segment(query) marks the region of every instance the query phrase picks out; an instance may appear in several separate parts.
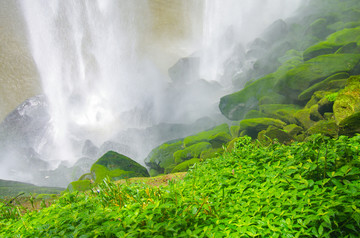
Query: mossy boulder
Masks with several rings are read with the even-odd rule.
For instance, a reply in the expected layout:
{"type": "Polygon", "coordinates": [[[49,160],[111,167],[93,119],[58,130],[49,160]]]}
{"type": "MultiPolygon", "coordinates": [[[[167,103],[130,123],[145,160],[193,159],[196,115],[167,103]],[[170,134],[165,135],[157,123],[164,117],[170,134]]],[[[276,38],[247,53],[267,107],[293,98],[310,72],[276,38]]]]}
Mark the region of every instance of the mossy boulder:
{"type": "Polygon", "coordinates": [[[307,61],[311,59],[321,55],[332,54],[336,52],[340,47],[341,49],[341,45],[332,43],[325,41],[324,41],[309,47],[309,48],[304,51],[303,55],[304,61],[307,61]]]}
{"type": "Polygon", "coordinates": [[[295,119],[293,116],[294,113],[301,108],[300,106],[292,104],[266,104],[264,105],[260,105],[260,111],[268,117],[279,119],[289,124],[295,123],[295,119]]]}
{"type": "Polygon", "coordinates": [[[357,76],[353,76],[349,78],[346,87],[338,93],[334,103],[333,108],[335,119],[338,125],[343,119],[344,119],[350,116],[355,113],[360,111],[360,77],[359,75],[357,76]]]}
{"type": "Polygon", "coordinates": [[[311,46],[304,51],[304,60],[306,61],[320,55],[331,54],[335,53],[339,54],[350,53],[358,53],[357,48],[357,42],[360,42],[360,26],[355,28],[346,28],[336,32],[328,36],[326,40],[319,43],[311,46]]]}
{"type": "Polygon", "coordinates": [[[201,143],[194,144],[181,150],[176,151],[173,155],[175,162],[175,164],[179,164],[186,160],[188,160],[192,158],[199,158],[202,152],[212,148],[211,144],[208,142],[199,142],[201,143]]]}
{"type": "Polygon", "coordinates": [[[306,131],[306,133],[308,136],[314,134],[320,134],[331,137],[337,137],[338,133],[338,127],[335,121],[336,120],[322,120],[315,123],[315,124],[306,131]]]}
{"type": "Polygon", "coordinates": [[[75,191],[85,191],[90,190],[92,185],[91,186],[91,181],[89,180],[81,180],[77,181],[74,181],[69,184],[67,188],[70,192],[75,191]]]}
{"type": "Polygon", "coordinates": [[[176,151],[184,149],[183,144],[183,140],[179,139],[181,140],[177,140],[169,141],[153,149],[150,153],[145,160],[145,164],[151,168],[149,169],[153,169],[156,170],[160,174],[164,173],[165,169],[174,164],[175,164],[175,161],[173,155],[176,151]]]}
{"type": "Polygon", "coordinates": [[[220,132],[220,133],[210,136],[209,141],[213,148],[220,148],[224,145],[228,143],[228,142],[232,140],[232,138],[230,134],[225,132],[220,132]]]}
{"type": "Polygon", "coordinates": [[[202,152],[201,151],[200,158],[201,160],[205,160],[210,158],[214,158],[223,153],[225,151],[221,148],[213,148],[206,150],[202,152]]]}
{"type": "Polygon", "coordinates": [[[310,108],[303,108],[305,109],[298,110],[294,115],[295,118],[297,122],[296,124],[302,127],[306,130],[308,129],[315,124],[315,122],[311,120],[310,115],[311,111],[310,108]]]}
{"type": "Polygon", "coordinates": [[[297,98],[301,101],[306,101],[310,100],[313,94],[317,91],[336,91],[345,87],[348,77],[349,79],[349,74],[345,72],[341,72],[331,76],[320,82],[313,85],[302,92],[297,98]]]}
{"type": "Polygon", "coordinates": [[[332,54],[330,55],[322,55],[305,62],[295,68],[288,71],[283,78],[281,78],[276,86],[280,93],[288,97],[289,99],[298,100],[298,96],[305,90],[315,84],[320,82],[328,77],[329,77],[340,72],[346,72],[350,74],[354,74],[356,73],[360,59],[360,54],[332,54]]]}
{"type": "Polygon", "coordinates": [[[265,144],[268,144],[268,142],[276,139],[277,140],[281,143],[287,143],[294,140],[294,138],[285,131],[276,127],[272,126],[269,126],[267,129],[259,133],[258,132],[258,137],[259,141],[265,144]]]}
{"type": "Polygon", "coordinates": [[[245,115],[250,111],[259,109],[259,104],[280,104],[289,103],[288,98],[284,97],[274,86],[278,81],[281,78],[290,70],[303,63],[302,58],[297,51],[293,50],[289,50],[285,55],[283,59],[282,64],[274,73],[267,74],[267,75],[250,83],[246,84],[245,88],[240,91],[234,93],[223,97],[220,100],[219,108],[224,116],[231,120],[239,120],[244,119],[245,115]]]}
{"type": "Polygon", "coordinates": [[[270,126],[274,126],[278,128],[282,128],[287,125],[286,124],[286,123],[280,120],[272,118],[255,118],[251,119],[246,119],[241,121],[240,124],[240,129],[245,132],[245,134],[253,138],[257,138],[257,134],[261,131],[266,129],[270,126]]]}
{"type": "Polygon", "coordinates": [[[303,128],[295,124],[291,124],[289,125],[288,125],[284,127],[284,131],[286,131],[290,136],[294,137],[296,136],[303,131],[303,128]]]}
{"type": "Polygon", "coordinates": [[[240,126],[238,125],[234,125],[230,127],[230,133],[233,138],[238,137],[239,135],[240,130],[240,126]]]}
{"type": "Polygon", "coordinates": [[[106,153],[91,166],[91,172],[94,178],[96,183],[101,182],[105,177],[109,177],[114,180],[117,180],[125,178],[136,177],[149,177],[149,174],[146,168],[141,165],[133,160],[124,155],[117,153],[113,151],[110,151],[106,153]]]}
{"type": "Polygon", "coordinates": [[[188,169],[196,163],[199,163],[200,161],[200,159],[196,158],[194,158],[183,162],[179,164],[175,167],[174,168],[171,172],[171,173],[184,172],[188,171],[188,169]]]}
{"type": "Polygon", "coordinates": [[[201,132],[195,135],[186,137],[183,141],[183,143],[184,147],[188,147],[194,144],[196,144],[200,142],[208,142],[210,141],[210,137],[215,136],[215,135],[223,132],[229,134],[230,136],[229,126],[226,124],[222,124],[218,126],[216,126],[216,127],[206,131],[201,132]]]}
{"type": "Polygon", "coordinates": [[[268,117],[267,116],[266,114],[261,112],[258,110],[251,110],[249,111],[245,114],[244,119],[260,118],[268,117]]]}
{"type": "Polygon", "coordinates": [[[314,105],[310,108],[310,118],[311,120],[316,122],[317,121],[322,120],[324,119],[322,115],[319,113],[318,108],[319,108],[318,104],[314,105]]]}
{"type": "Polygon", "coordinates": [[[360,112],[358,112],[342,120],[339,125],[339,135],[353,136],[357,134],[360,134],[360,112]]]}

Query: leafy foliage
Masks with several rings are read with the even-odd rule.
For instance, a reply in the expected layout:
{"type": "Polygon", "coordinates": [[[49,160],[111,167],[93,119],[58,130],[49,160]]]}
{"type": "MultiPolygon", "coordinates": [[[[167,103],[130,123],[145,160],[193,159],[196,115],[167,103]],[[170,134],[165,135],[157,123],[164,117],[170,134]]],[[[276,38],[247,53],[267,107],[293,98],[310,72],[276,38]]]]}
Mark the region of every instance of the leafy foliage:
{"type": "Polygon", "coordinates": [[[0,236],[39,237],[184,237],[357,237],[360,230],[360,149],[360,135],[350,138],[342,136],[337,139],[332,139],[315,134],[305,142],[296,143],[286,146],[275,142],[267,147],[262,147],[258,142],[252,143],[250,137],[238,138],[233,151],[216,158],[207,160],[192,167],[183,181],[171,182],[166,187],[151,187],[142,183],[120,184],[106,180],[96,189],[87,193],[65,193],[55,204],[38,212],[28,213],[21,217],[0,217],[0,236]]]}

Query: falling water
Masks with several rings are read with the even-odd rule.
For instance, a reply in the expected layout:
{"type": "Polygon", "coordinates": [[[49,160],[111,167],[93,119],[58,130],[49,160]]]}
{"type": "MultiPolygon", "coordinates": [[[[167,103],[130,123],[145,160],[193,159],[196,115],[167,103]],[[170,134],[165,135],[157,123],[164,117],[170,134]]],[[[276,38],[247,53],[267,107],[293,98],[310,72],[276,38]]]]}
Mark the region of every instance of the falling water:
{"type": "MultiPolygon", "coordinates": [[[[289,16],[298,7],[300,0],[254,0],[205,0],[201,1],[187,0],[88,0],[42,0],[26,1],[19,1],[27,28],[28,42],[40,79],[43,93],[46,97],[46,103],[41,96],[22,104],[22,108],[26,109],[32,105],[44,105],[40,111],[44,117],[44,126],[37,138],[31,146],[35,155],[40,155],[40,161],[45,160],[55,167],[62,161],[67,161],[73,164],[84,155],[83,146],[94,144],[99,147],[106,141],[123,141],[119,136],[119,132],[131,128],[144,128],[162,123],[189,123],[204,116],[220,115],[217,105],[220,96],[229,92],[224,89],[231,87],[231,79],[224,77],[224,63],[234,55],[239,46],[244,47],[275,20],[289,16]],[[191,80],[184,78],[189,67],[195,68],[191,80]],[[190,65],[181,63],[190,61],[190,65]]],[[[142,164],[144,157],[152,148],[166,139],[161,138],[151,141],[152,136],[130,141],[129,146],[141,152],[133,158],[142,164]]]]}

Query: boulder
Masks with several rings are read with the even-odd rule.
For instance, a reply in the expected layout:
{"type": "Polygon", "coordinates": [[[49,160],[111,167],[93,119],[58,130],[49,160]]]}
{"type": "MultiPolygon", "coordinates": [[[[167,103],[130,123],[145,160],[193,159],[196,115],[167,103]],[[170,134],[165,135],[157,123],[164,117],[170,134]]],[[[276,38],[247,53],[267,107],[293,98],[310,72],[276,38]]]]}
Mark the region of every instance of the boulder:
{"type": "Polygon", "coordinates": [[[145,160],[145,164],[151,169],[155,170],[160,174],[164,173],[166,168],[176,163],[175,162],[173,155],[176,151],[184,149],[183,144],[183,140],[181,139],[179,140],[175,140],[166,142],[163,144],[153,149],[146,158],[145,160]]]}
{"type": "Polygon", "coordinates": [[[310,115],[311,111],[310,108],[304,108],[306,109],[298,110],[294,115],[294,116],[297,122],[296,124],[300,125],[302,127],[306,130],[308,129],[315,124],[315,122],[311,120],[310,115]]]}
{"type": "Polygon", "coordinates": [[[319,113],[318,108],[319,107],[316,103],[316,105],[313,105],[310,109],[310,118],[311,120],[316,122],[317,121],[323,120],[324,119],[322,115],[319,113]]]}
{"type": "Polygon", "coordinates": [[[192,158],[199,158],[202,152],[212,148],[211,144],[208,142],[199,142],[201,143],[194,144],[181,150],[176,151],[173,155],[175,162],[175,164],[179,164],[186,160],[188,160],[192,158]]]}
{"type": "Polygon", "coordinates": [[[281,143],[286,143],[290,142],[294,140],[294,138],[285,131],[276,127],[272,126],[269,126],[267,129],[259,133],[258,136],[259,141],[265,144],[269,143],[269,139],[273,140],[275,139],[279,141],[281,143]]]}
{"type": "Polygon", "coordinates": [[[188,171],[189,168],[195,164],[200,162],[201,161],[197,158],[193,158],[193,159],[188,160],[181,163],[177,165],[174,168],[171,172],[171,173],[184,172],[188,171]]]}
{"type": "Polygon", "coordinates": [[[320,82],[313,85],[305,90],[299,94],[298,99],[301,101],[306,101],[310,100],[313,94],[317,91],[329,91],[327,92],[337,91],[345,87],[348,77],[349,79],[349,74],[345,72],[341,72],[331,76],[320,82]]]}
{"type": "Polygon", "coordinates": [[[360,54],[334,54],[330,55],[322,55],[314,58],[288,71],[279,81],[276,86],[278,92],[284,95],[290,99],[298,100],[298,96],[305,90],[313,85],[322,81],[328,77],[332,75],[336,74],[340,72],[346,72],[350,74],[356,73],[357,69],[360,59],[360,54]]]}
{"type": "Polygon", "coordinates": [[[298,135],[299,133],[303,131],[303,128],[295,124],[292,124],[288,125],[284,127],[284,131],[286,131],[290,136],[294,137],[298,135]]]}
{"type": "Polygon", "coordinates": [[[338,93],[333,106],[333,110],[335,118],[335,120],[338,124],[344,119],[350,116],[355,113],[360,111],[360,76],[353,76],[348,79],[348,81],[346,87],[338,93]]]}
{"type": "Polygon", "coordinates": [[[146,168],[141,165],[128,157],[117,153],[113,151],[109,151],[100,158],[96,162],[91,168],[91,172],[96,183],[101,182],[104,178],[109,177],[114,180],[125,179],[123,178],[140,177],[149,177],[149,174],[146,168]]]}
{"type": "Polygon", "coordinates": [[[353,136],[357,134],[360,134],[360,112],[358,112],[342,120],[339,124],[339,135],[353,136]]]}
{"type": "Polygon", "coordinates": [[[199,79],[199,75],[200,59],[197,57],[184,57],[186,58],[181,58],[178,62],[174,63],[176,64],[170,68],[169,67],[168,73],[173,82],[183,84],[189,81],[193,81],[194,80],[199,79]]]}
{"type": "Polygon", "coordinates": [[[222,124],[220,125],[215,127],[209,130],[198,133],[198,134],[186,137],[183,142],[184,146],[184,147],[188,147],[194,144],[196,144],[200,142],[208,142],[210,141],[210,137],[223,132],[230,135],[229,128],[230,127],[226,124],[222,124]]]}
{"type": "Polygon", "coordinates": [[[308,136],[314,134],[320,134],[331,137],[337,137],[338,133],[338,127],[336,124],[335,120],[322,120],[317,122],[306,131],[306,133],[308,136]]]}
{"type": "Polygon", "coordinates": [[[222,146],[226,144],[230,141],[232,140],[232,138],[230,134],[225,132],[220,132],[220,133],[210,136],[209,141],[213,148],[222,148],[222,146]]]}
{"type": "Polygon", "coordinates": [[[257,138],[257,134],[261,131],[266,129],[270,126],[273,126],[278,128],[282,128],[287,125],[286,124],[286,123],[280,120],[271,118],[255,118],[251,119],[246,119],[241,121],[240,123],[240,127],[241,131],[244,131],[245,135],[247,135],[253,138],[257,138]]]}
{"type": "Polygon", "coordinates": [[[266,115],[266,117],[269,117],[282,120],[288,124],[292,124],[296,122],[294,117],[293,116],[293,115],[296,111],[300,109],[300,106],[292,104],[266,104],[264,105],[260,105],[260,112],[266,115]]]}

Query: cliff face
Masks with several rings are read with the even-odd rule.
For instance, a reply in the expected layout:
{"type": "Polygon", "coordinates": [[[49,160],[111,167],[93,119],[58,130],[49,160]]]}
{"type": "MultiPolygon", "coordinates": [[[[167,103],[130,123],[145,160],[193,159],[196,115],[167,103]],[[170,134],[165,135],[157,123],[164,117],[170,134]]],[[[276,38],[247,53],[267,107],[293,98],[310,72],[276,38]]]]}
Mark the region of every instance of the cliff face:
{"type": "Polygon", "coordinates": [[[0,121],[17,106],[22,102],[31,97],[41,92],[40,85],[38,80],[35,66],[28,48],[26,44],[26,34],[19,9],[16,5],[16,1],[6,0],[0,2],[0,66],[0,121]]]}

